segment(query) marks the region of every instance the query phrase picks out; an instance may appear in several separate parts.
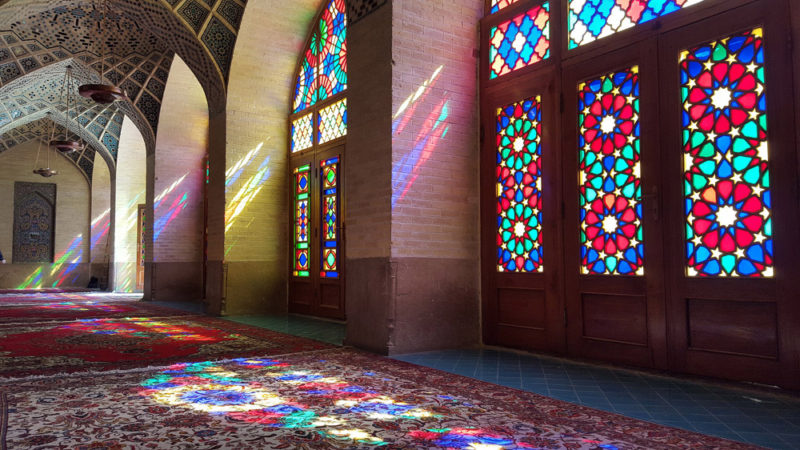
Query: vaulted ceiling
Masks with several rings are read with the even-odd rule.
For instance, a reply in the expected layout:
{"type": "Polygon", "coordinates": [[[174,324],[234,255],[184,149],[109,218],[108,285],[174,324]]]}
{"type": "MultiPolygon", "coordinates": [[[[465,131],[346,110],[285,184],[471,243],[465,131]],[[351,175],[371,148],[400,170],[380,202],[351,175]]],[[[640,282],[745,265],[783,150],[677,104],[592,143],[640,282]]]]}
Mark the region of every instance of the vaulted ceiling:
{"type": "MultiPolygon", "coordinates": [[[[227,80],[236,37],[247,0],[0,0],[0,151],[7,150],[15,134],[32,134],[17,130],[45,120],[63,124],[101,154],[113,170],[116,163],[122,119],[126,116],[138,127],[149,150],[154,150],[161,102],[173,57],[176,53],[188,64],[204,89],[212,112],[224,109],[227,80]],[[76,80],[73,93],[79,84],[101,82],[100,75],[125,90],[130,100],[103,106],[82,99],[68,114],[61,87],[68,65],[76,80]]],[[[90,158],[78,157],[79,166],[91,177],[90,158]]]]}

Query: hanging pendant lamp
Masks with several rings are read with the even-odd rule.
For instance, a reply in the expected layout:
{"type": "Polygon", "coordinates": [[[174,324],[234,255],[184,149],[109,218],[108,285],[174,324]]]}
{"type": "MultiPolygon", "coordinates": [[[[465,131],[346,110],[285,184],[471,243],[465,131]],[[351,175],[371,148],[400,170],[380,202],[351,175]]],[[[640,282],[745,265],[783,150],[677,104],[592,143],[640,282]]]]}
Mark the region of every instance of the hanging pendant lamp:
{"type": "MultiPolygon", "coordinates": [[[[46,178],[48,178],[58,174],[56,170],[50,168],[50,156],[49,145],[46,150],[45,166],[36,168],[32,172],[46,178]]],[[[35,162],[34,167],[38,166],[40,157],[42,144],[43,140],[38,138],[39,143],[35,162]]],[[[49,115],[49,111],[47,114],[49,115]]]]}
{"type": "MultiPolygon", "coordinates": [[[[64,132],[63,139],[56,139],[55,132],[56,128],[56,124],[54,121],[49,146],[62,153],[69,153],[83,150],[84,146],[82,142],[78,140],[70,139],[67,125],[64,128],[64,132]]],[[[67,120],[69,122],[72,107],[76,102],[72,94],[73,79],[71,70],[71,66],[67,66],[62,88],[62,98],[65,102],[67,106],[66,112],[67,120]]],[[[76,110],[77,112],[77,105],[75,105],[76,110]]]]}
{"type": "MultiPolygon", "coordinates": [[[[108,15],[108,4],[104,3],[104,11],[102,15],[102,19],[98,19],[98,26],[100,38],[100,53],[101,65],[99,75],[101,83],[86,84],[79,86],[79,94],[84,97],[89,98],[100,104],[109,104],[117,100],[123,100],[128,98],[124,90],[112,84],[102,83],[105,79],[103,75],[105,67],[105,47],[104,43],[107,41],[103,22],[108,15]]],[[[93,8],[97,10],[93,1],[93,8]]]]}

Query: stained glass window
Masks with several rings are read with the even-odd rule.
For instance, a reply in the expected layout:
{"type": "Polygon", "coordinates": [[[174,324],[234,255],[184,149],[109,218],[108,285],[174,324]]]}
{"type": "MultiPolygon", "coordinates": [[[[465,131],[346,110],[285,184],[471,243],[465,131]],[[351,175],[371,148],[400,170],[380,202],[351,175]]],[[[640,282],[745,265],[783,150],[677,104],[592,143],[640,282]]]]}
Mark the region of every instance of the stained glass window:
{"type": "Polygon", "coordinates": [[[583,274],[629,275],[643,275],[644,250],[641,221],[642,215],[640,173],[639,86],[638,66],[629,69],[613,73],[581,83],[578,87],[579,151],[579,189],[581,232],[581,269],[583,274]]]}
{"type": "Polygon", "coordinates": [[[491,8],[490,13],[494,13],[512,4],[517,2],[519,0],[492,0],[492,4],[491,8]]]}
{"type": "Polygon", "coordinates": [[[773,254],[770,177],[768,163],[767,118],[764,67],[763,30],[759,28],[682,52],[680,62],[683,107],[684,183],[685,187],[687,275],[703,277],[773,277],[773,254]]]}
{"type": "Polygon", "coordinates": [[[346,8],[344,0],[332,0],[321,15],[319,25],[319,60],[318,67],[319,81],[318,100],[321,101],[344,90],[347,86],[346,57],[346,8]]]}
{"type": "MultiPolygon", "coordinates": [[[[347,135],[347,102],[342,93],[346,90],[348,79],[347,75],[346,44],[347,20],[345,0],[327,0],[313,28],[310,42],[302,57],[294,93],[293,114],[291,124],[291,152],[305,150],[316,152],[319,146],[347,135]]],[[[338,229],[341,200],[339,189],[339,176],[340,161],[338,157],[303,166],[295,170],[293,197],[296,201],[293,208],[295,252],[292,269],[295,276],[308,277],[317,273],[326,278],[338,278],[341,268],[341,255],[338,229]],[[312,222],[310,196],[319,195],[319,206],[314,202],[314,220],[319,222],[312,222]],[[312,171],[312,166],[319,167],[319,173],[312,171]],[[309,239],[309,233],[314,235],[314,239],[309,239]]]]}
{"type": "Polygon", "coordinates": [[[335,278],[339,276],[338,261],[338,229],[339,213],[338,203],[339,196],[338,187],[339,173],[338,175],[339,158],[337,157],[320,162],[321,198],[322,209],[321,214],[323,226],[321,236],[321,268],[320,276],[328,278],[335,278]]]}
{"type": "Polygon", "coordinates": [[[569,48],[571,49],[635,26],[679,10],[684,7],[699,3],[704,0],[569,0],[569,48]]]}
{"type": "Polygon", "coordinates": [[[318,136],[318,143],[323,144],[332,140],[347,135],[347,116],[346,99],[342,100],[320,110],[319,113],[318,136]]]}
{"type": "Polygon", "coordinates": [[[312,114],[308,114],[292,122],[292,126],[291,133],[292,139],[291,152],[297,152],[309,148],[313,145],[312,139],[313,137],[313,125],[312,114]]]}
{"type": "Polygon", "coordinates": [[[309,205],[310,179],[311,169],[310,165],[305,165],[294,169],[295,218],[294,235],[295,247],[294,270],[293,272],[295,276],[304,277],[308,277],[310,273],[309,270],[310,259],[309,248],[309,205]]]}
{"type": "Polygon", "coordinates": [[[293,108],[293,112],[299,112],[313,105],[317,102],[317,51],[318,47],[315,43],[319,40],[317,33],[314,33],[312,37],[312,45],[305,52],[301,61],[296,83],[295,88],[293,108]]]}
{"type": "Polygon", "coordinates": [[[538,96],[497,109],[497,158],[496,162],[497,190],[497,246],[498,254],[497,271],[502,272],[543,272],[542,241],[541,153],[541,98],[538,96]]]}
{"type": "Polygon", "coordinates": [[[490,77],[492,79],[541,61],[549,57],[550,53],[550,24],[549,1],[515,17],[492,28],[490,32],[490,47],[489,51],[490,77]]]}

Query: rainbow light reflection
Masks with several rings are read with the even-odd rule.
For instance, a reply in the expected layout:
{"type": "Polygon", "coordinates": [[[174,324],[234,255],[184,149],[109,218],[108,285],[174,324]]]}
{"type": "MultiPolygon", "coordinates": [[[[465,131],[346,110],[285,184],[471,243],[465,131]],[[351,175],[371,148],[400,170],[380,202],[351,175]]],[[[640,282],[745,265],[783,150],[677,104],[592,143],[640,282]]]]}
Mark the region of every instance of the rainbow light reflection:
{"type": "MultiPolygon", "coordinates": [[[[265,142],[261,142],[226,171],[226,192],[225,231],[228,232],[236,223],[241,215],[258,195],[271,174],[269,165],[271,157],[267,155],[262,159],[258,157],[265,142]],[[232,197],[228,196],[233,190],[232,185],[240,179],[245,171],[255,165],[255,173],[244,181],[236,193],[232,197]]],[[[236,242],[227,245],[225,256],[232,250],[236,242]]]]}
{"type": "Polygon", "coordinates": [[[128,225],[123,228],[117,219],[115,233],[119,236],[133,236],[133,240],[127,242],[125,248],[120,248],[115,245],[116,257],[118,261],[115,279],[115,292],[127,292],[131,293],[135,291],[135,287],[137,251],[137,239],[138,239],[136,227],[138,222],[138,205],[144,201],[145,191],[143,190],[131,198],[124,210],[123,223],[128,225]],[[122,255],[129,252],[129,254],[122,255]]]}
{"type": "MultiPolygon", "coordinates": [[[[392,186],[392,208],[404,198],[417,179],[421,168],[431,156],[439,143],[446,135],[449,129],[446,120],[449,114],[449,106],[448,93],[444,96],[429,113],[427,117],[422,123],[413,141],[412,150],[403,156],[401,160],[394,164],[392,186]]],[[[393,135],[395,139],[412,121],[419,109],[429,105],[425,101],[439,78],[444,66],[439,66],[428,80],[424,81],[420,87],[405,100],[393,117],[393,135]]]]}
{"type": "Polygon", "coordinates": [[[196,342],[207,342],[225,340],[218,333],[202,334],[198,330],[148,318],[121,318],[119,319],[84,319],[65,325],[60,329],[80,331],[91,334],[116,335],[131,338],[143,338],[150,337],[155,334],[181,341],[196,342]]]}
{"type": "Polygon", "coordinates": [[[94,251],[97,245],[103,238],[107,236],[110,228],[110,214],[111,208],[107,209],[92,221],[91,226],[91,243],[90,247],[91,251],[94,251]]]}
{"type": "MultiPolygon", "coordinates": [[[[176,364],[142,382],[138,393],[161,404],[216,415],[224,415],[230,423],[240,422],[263,425],[267,428],[298,429],[311,429],[323,436],[346,445],[363,444],[379,446],[391,444],[359,427],[356,422],[405,422],[410,427],[415,429],[423,419],[433,419],[440,423],[454,423],[456,418],[443,415],[417,405],[397,400],[374,390],[351,384],[341,378],[307,370],[302,370],[279,360],[264,358],[238,358],[227,362],[205,362],[176,364]],[[257,369],[257,377],[242,377],[240,370],[257,369]]],[[[512,437],[473,427],[453,427],[409,430],[406,435],[427,448],[433,446],[461,449],[537,448],[534,444],[516,440],[512,437]]],[[[601,448],[616,449],[598,441],[582,440],[601,448]]],[[[438,396],[450,402],[464,403],[450,396],[438,396]]],[[[375,377],[373,372],[364,372],[363,376],[375,377]]]]}
{"type": "Polygon", "coordinates": [[[154,241],[158,240],[161,234],[180,214],[186,208],[189,197],[189,190],[181,192],[173,193],[185,180],[189,173],[186,173],[161,192],[154,200],[154,208],[156,219],[154,226],[154,241]]]}

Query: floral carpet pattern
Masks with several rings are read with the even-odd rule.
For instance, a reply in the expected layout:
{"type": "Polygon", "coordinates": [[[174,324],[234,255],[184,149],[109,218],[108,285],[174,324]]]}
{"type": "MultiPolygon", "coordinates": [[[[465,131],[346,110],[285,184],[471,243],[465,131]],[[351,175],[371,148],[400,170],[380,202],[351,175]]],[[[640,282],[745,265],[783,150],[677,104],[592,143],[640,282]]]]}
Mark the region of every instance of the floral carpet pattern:
{"type": "Polygon", "coordinates": [[[11,306],[21,306],[45,303],[72,302],[101,302],[138,301],[142,299],[142,294],[116,294],[85,292],[58,292],[54,293],[26,293],[0,294],[0,307],[11,306]]]}
{"type": "Polygon", "coordinates": [[[537,395],[370,354],[220,319],[201,316],[186,316],[185,312],[130,302],[128,298],[90,294],[51,293],[34,295],[0,295],[0,449],[107,449],[218,448],[222,449],[417,448],[480,449],[586,449],[749,448],[743,444],[649,423],[537,395]],[[76,321],[59,316],[64,310],[82,314],[76,321]],[[137,313],[157,310],[163,317],[137,313]]]}
{"type": "Polygon", "coordinates": [[[0,325],[10,323],[49,321],[69,321],[89,318],[110,317],[152,317],[190,315],[193,313],[185,312],[140,301],[96,301],[92,300],[59,298],[49,302],[40,302],[20,304],[0,304],[0,325]]]}
{"type": "Polygon", "coordinates": [[[219,319],[201,316],[156,318],[142,317],[104,318],[82,319],[69,322],[42,322],[0,326],[0,377],[14,377],[27,375],[92,370],[114,370],[152,365],[168,364],[179,361],[188,361],[256,355],[275,355],[330,348],[331,345],[219,319]]]}
{"type": "Polygon", "coordinates": [[[119,374],[94,374],[87,383],[85,376],[25,380],[0,386],[1,392],[8,395],[8,405],[2,412],[7,444],[10,448],[297,448],[446,448],[493,449],[566,448],[571,449],[748,448],[742,444],[660,426],[516,390],[347,349],[337,349],[275,358],[263,357],[175,364],[158,369],[119,374]]]}

